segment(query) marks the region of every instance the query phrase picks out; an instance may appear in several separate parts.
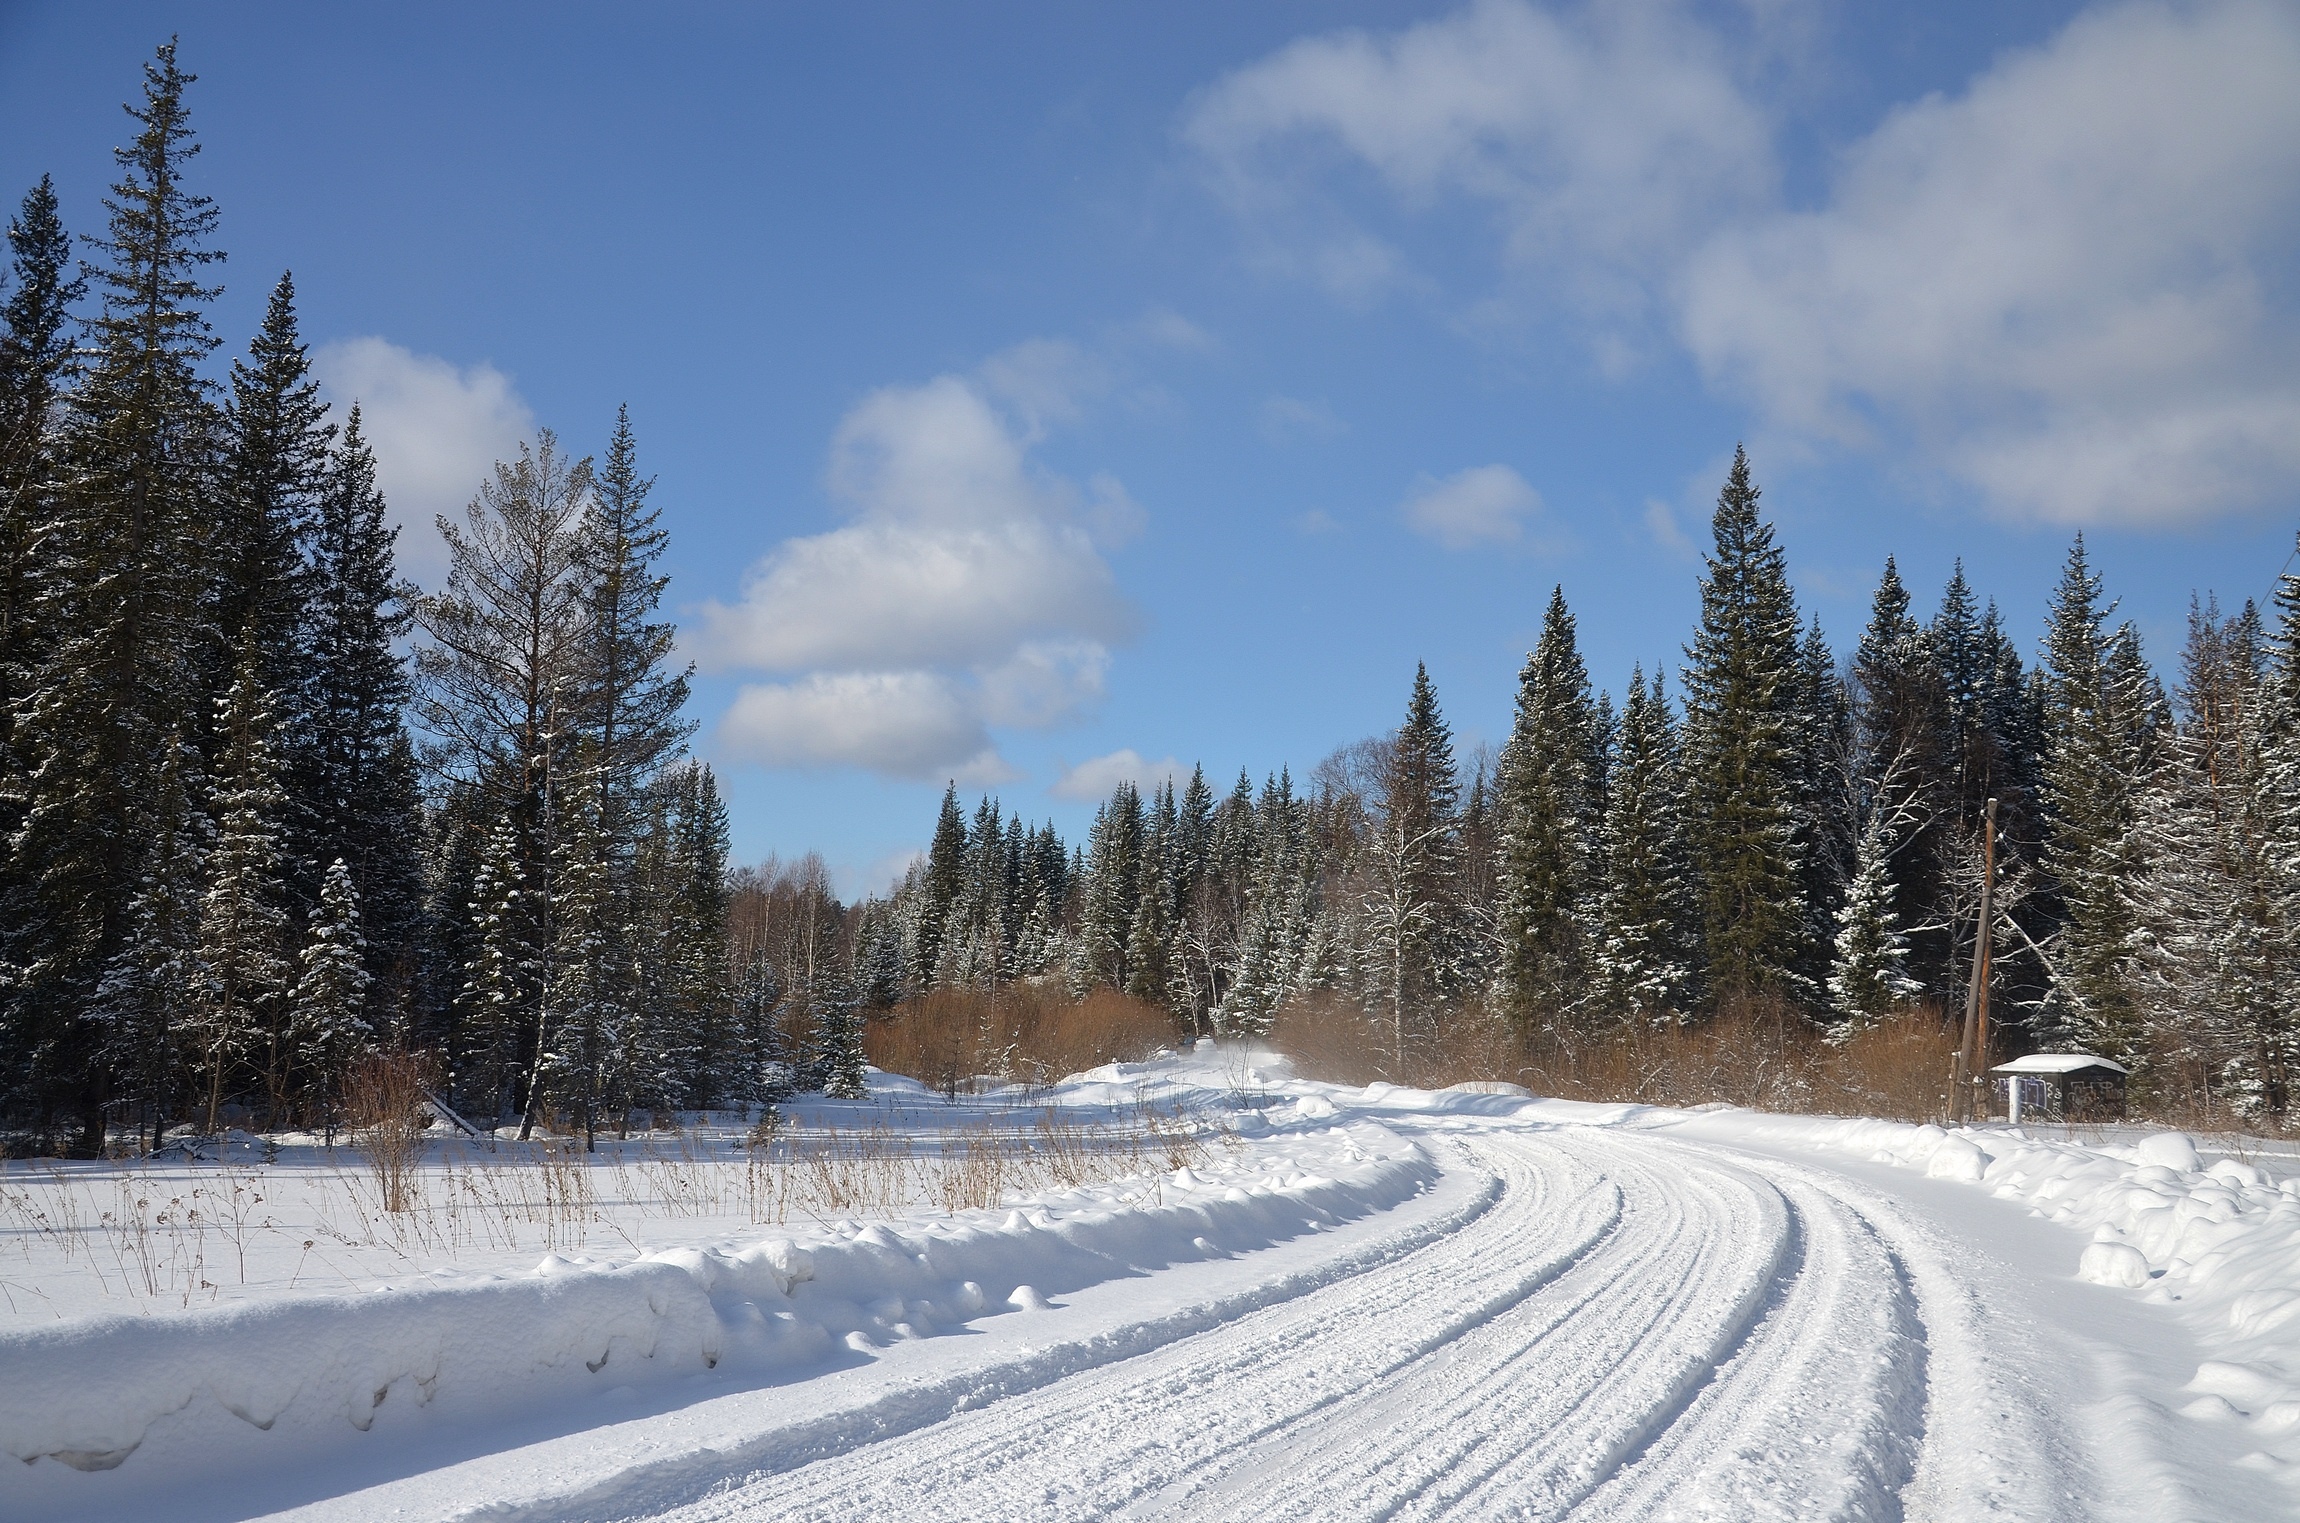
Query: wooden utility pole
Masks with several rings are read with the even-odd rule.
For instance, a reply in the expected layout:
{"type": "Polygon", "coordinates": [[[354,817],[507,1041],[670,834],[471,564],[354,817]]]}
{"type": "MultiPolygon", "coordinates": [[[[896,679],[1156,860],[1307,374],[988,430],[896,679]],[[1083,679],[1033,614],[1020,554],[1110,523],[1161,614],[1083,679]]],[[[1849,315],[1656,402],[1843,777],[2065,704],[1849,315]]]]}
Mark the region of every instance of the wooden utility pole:
{"type": "Polygon", "coordinates": [[[1960,1039],[1953,1070],[1952,1120],[1968,1124],[1974,1119],[1976,1091],[1987,1066],[1988,1042],[1988,999],[1992,946],[1994,836],[1998,801],[1992,797],[1986,801],[1984,813],[1984,859],[1973,963],[1960,1039]]]}

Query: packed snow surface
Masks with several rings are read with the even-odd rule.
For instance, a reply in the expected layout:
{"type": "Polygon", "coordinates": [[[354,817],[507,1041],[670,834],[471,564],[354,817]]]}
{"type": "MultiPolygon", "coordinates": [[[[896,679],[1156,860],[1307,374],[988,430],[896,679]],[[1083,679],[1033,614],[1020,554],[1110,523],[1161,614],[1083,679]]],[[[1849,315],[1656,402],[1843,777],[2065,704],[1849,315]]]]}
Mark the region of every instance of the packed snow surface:
{"type": "Polygon", "coordinates": [[[2300,1519],[2300,1185],[2284,1156],[2230,1157],[2173,1132],[2077,1136],[1546,1101],[1501,1084],[1434,1092],[1294,1080],[1281,1060],[1205,1050],[1086,1074],[1047,1094],[942,1098],[878,1076],[871,1101],[801,1107],[797,1134],[877,1138],[811,1165],[812,1195],[759,1175],[733,1128],[576,1158],[491,1163],[443,1149],[425,1162],[423,1232],[360,1214],[356,1168],[319,1146],[109,1177],[13,1165],[0,1268],[0,1448],[0,1517],[407,1519],[1266,1517],[2300,1519]],[[994,1203],[964,1204],[968,1149],[1003,1126],[1009,1142],[1055,1156],[1061,1184],[1019,1167],[994,1203]],[[154,1189],[183,1212],[197,1189],[213,1217],[155,1226],[154,1189]],[[555,1169],[549,1203],[510,1182],[555,1169]],[[140,1249],[108,1199],[166,1247],[140,1249]]]}

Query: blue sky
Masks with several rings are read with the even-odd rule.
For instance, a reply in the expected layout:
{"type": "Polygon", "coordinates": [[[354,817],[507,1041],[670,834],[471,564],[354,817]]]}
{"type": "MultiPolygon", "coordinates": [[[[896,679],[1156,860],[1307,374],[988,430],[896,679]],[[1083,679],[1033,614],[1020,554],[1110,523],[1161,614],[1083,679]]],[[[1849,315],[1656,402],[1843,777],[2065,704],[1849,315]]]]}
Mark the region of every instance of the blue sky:
{"type": "Polygon", "coordinates": [[[549,6],[0,5],[0,194],[52,172],[73,229],[93,232],[140,63],[172,31],[194,86],[198,185],[223,208],[225,355],[243,344],[280,269],[291,268],[330,390],[367,404],[414,573],[437,570],[429,516],[467,500],[488,461],[540,425],[595,451],[626,400],[673,535],[671,597],[697,662],[698,750],[722,769],[740,858],[821,849],[849,893],[874,886],[923,839],[948,776],[1078,831],[1094,791],[1167,762],[1303,771],[1334,746],[1394,724],[1421,659],[1464,742],[1497,741],[1550,585],[1563,582],[1598,683],[1619,693],[1634,662],[1675,664],[1695,610],[1696,553],[1725,460],[1746,439],[1806,607],[1849,644],[1887,553],[1929,600],[1957,555],[2029,643],[2070,536],[2080,526],[2160,664],[2174,654],[2191,591],[2264,595],[2300,520],[2300,14],[2286,4],[1542,5],[1492,4],[549,6]]]}

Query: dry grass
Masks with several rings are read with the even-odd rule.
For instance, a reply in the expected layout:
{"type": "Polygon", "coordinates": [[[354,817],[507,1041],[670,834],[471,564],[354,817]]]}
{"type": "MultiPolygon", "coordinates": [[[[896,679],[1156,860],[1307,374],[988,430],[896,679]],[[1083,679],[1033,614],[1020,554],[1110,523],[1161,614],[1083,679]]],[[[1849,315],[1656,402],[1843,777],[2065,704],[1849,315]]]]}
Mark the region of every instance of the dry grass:
{"type": "Polygon", "coordinates": [[[1718,1102],[1762,1110],[1936,1120],[1945,1113],[1955,1029],[1933,1012],[1912,1011],[1838,1043],[1778,1008],[1743,1008],[1683,1030],[1626,1029],[1573,1044],[1519,1042],[1503,1023],[1479,1012],[1465,1012],[1446,1023],[1440,1035],[1409,1046],[1401,1066],[1381,1026],[1346,1005],[1330,1000],[1295,1000],[1283,1009],[1272,1041],[1308,1076],[1361,1084],[1376,1079],[1432,1087],[1475,1080],[1515,1082],[1545,1096],[1687,1107],[1718,1102]]]}
{"type": "Polygon", "coordinates": [[[410,1178],[423,1153],[423,1131],[428,1119],[421,1109],[425,1094],[436,1082],[436,1064],[424,1054],[373,1053],[357,1061],[345,1079],[345,1097],[350,1126],[368,1155],[386,1211],[395,1213],[410,1210],[410,1178]]]}
{"type": "Polygon", "coordinates": [[[908,1075],[952,1097],[980,1078],[1040,1086],[1113,1061],[1139,1061],[1176,1042],[1179,1036],[1170,1018],[1159,1008],[1105,988],[1074,1000],[1057,988],[1022,982],[991,991],[936,989],[905,1002],[865,1029],[866,1058],[885,1071],[908,1075]]]}

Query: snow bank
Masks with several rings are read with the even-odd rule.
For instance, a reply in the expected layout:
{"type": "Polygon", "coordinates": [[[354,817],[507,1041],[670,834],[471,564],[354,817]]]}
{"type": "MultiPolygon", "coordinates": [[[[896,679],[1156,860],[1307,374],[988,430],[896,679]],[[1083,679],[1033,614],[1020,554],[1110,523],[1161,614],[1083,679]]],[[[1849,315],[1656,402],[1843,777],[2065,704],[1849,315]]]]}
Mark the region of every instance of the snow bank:
{"type": "Polygon", "coordinates": [[[1437,1167],[1418,1146],[1377,1124],[1364,1123],[1266,1137],[1228,1164],[1041,1196],[1020,1208],[885,1224],[839,1224],[802,1234],[667,1250],[619,1266],[575,1265],[553,1255],[528,1275],[407,1285],[366,1294],[257,1301],[162,1317],[98,1316],[0,1333],[0,1447],[27,1463],[48,1459],[89,1471],[126,1462],[157,1424],[210,1407],[242,1420],[224,1427],[254,1446],[277,1429],[367,1428],[387,1400],[426,1404],[443,1394],[518,1402],[594,1381],[627,1384],[712,1370],[773,1371],[951,1329],[988,1313],[1044,1307],[1048,1297],[1157,1267],[1259,1248],[1403,1202],[1436,1179],[1437,1167]]]}
{"type": "Polygon", "coordinates": [[[1848,1153],[1946,1179],[1968,1181],[2091,1235],[2074,1270],[2080,1279],[2180,1305],[2217,1358],[2204,1362],[2192,1383],[2188,1416],[2245,1424],[2263,1439],[2300,1429],[2300,1179],[2273,1180],[2260,1169],[2228,1157],[2205,1166],[2192,1139],[2180,1133],[2155,1133],[2128,1145],[2084,1145],[2028,1137],[2013,1129],[1958,1130],[1885,1122],[1762,1118],[1743,1114],[1732,1118],[1737,1134],[1848,1153]]]}

